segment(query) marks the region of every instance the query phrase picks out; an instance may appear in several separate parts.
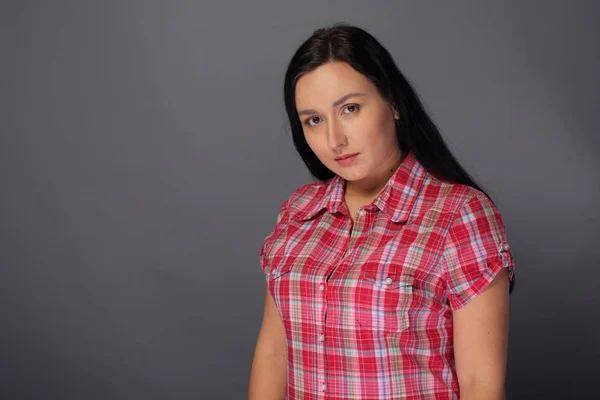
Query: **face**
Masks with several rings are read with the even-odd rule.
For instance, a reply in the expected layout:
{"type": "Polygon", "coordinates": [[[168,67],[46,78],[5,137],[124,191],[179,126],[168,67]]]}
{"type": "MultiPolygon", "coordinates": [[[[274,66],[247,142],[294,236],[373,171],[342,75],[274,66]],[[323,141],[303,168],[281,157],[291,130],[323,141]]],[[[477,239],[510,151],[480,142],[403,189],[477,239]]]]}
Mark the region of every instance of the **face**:
{"type": "Polygon", "coordinates": [[[398,165],[400,151],[396,141],[395,121],[400,116],[380,94],[372,82],[345,62],[326,63],[315,70],[300,77],[297,82],[295,96],[297,110],[307,143],[322,163],[333,172],[350,182],[365,182],[368,186],[375,181],[390,178],[389,170],[398,165]],[[338,158],[355,154],[355,156],[345,159],[338,158]]]}

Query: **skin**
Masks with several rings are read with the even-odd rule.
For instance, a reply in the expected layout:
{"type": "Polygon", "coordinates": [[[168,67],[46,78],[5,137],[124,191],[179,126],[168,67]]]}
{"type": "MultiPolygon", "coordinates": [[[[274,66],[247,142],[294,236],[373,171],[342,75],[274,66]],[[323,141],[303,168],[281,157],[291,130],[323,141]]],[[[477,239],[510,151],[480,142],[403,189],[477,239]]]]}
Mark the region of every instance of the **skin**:
{"type": "Polygon", "coordinates": [[[248,400],[282,400],[285,398],[287,381],[287,350],[284,326],[271,294],[267,287],[262,322],[257,341],[250,373],[248,391],[248,400]]]}
{"type": "MultiPolygon", "coordinates": [[[[299,78],[296,88],[296,104],[305,137],[310,147],[324,165],[345,180],[345,199],[352,219],[361,206],[369,204],[383,188],[404,158],[395,138],[395,123],[401,123],[398,113],[379,93],[377,89],[369,80],[346,63],[332,61],[299,78]],[[359,153],[352,166],[342,166],[335,159],[338,155],[359,153]]],[[[504,399],[504,387],[508,333],[508,282],[506,270],[502,270],[483,293],[461,308],[453,312],[454,347],[457,375],[462,399],[504,399]]],[[[285,358],[285,333],[281,319],[270,294],[267,289],[263,319],[253,362],[249,392],[249,399],[284,399],[287,369],[285,358]]]]}

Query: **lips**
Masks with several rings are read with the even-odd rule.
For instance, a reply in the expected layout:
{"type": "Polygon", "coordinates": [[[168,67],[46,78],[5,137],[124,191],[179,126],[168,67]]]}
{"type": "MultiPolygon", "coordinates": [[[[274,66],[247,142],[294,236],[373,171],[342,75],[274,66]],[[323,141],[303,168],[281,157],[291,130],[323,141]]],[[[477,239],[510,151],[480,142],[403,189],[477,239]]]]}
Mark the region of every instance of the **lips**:
{"type": "Polygon", "coordinates": [[[343,160],[354,156],[358,154],[359,153],[353,153],[355,154],[350,154],[338,157],[336,157],[336,160],[343,160]]]}
{"type": "Polygon", "coordinates": [[[352,166],[355,162],[359,153],[354,153],[356,154],[351,154],[343,156],[336,158],[336,162],[343,167],[348,167],[352,166]]]}

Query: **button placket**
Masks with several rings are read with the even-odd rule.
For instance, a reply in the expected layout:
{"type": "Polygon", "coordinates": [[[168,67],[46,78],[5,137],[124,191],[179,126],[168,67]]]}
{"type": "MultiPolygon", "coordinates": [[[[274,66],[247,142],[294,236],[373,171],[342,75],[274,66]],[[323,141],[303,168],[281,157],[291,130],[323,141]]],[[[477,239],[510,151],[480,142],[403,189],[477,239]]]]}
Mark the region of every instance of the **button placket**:
{"type": "MultiPolygon", "coordinates": [[[[326,366],[327,364],[324,346],[320,346],[321,348],[320,354],[323,356],[323,371],[325,372],[327,367],[326,366]]],[[[325,310],[324,317],[322,323],[322,328],[324,331],[326,323],[325,318],[327,306],[327,301],[326,296],[323,296],[323,305],[325,310]]],[[[319,343],[323,343],[325,339],[325,336],[323,331],[320,331],[318,335],[317,339],[319,343]]],[[[319,291],[324,293],[325,287],[325,283],[319,283],[319,291]]],[[[321,392],[325,393],[326,389],[325,382],[322,382],[320,388],[321,392]]]]}

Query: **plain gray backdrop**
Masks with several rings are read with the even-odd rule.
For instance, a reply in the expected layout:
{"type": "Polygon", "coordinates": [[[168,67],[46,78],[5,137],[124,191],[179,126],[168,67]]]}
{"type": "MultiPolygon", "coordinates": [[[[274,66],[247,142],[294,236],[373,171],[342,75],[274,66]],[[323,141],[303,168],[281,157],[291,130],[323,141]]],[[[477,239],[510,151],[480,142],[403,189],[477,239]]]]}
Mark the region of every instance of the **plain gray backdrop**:
{"type": "Polygon", "coordinates": [[[489,191],[503,215],[516,264],[517,284],[512,298],[507,386],[509,399],[581,398],[596,391],[599,355],[600,163],[599,158],[600,72],[600,5],[591,1],[210,1],[2,1],[0,8],[0,397],[8,399],[244,399],[266,288],[258,258],[263,239],[272,230],[279,205],[293,190],[312,180],[293,146],[283,108],[282,81],[286,65],[296,48],[318,27],[345,21],[367,29],[385,45],[414,86],[460,162],[489,191]]]}

